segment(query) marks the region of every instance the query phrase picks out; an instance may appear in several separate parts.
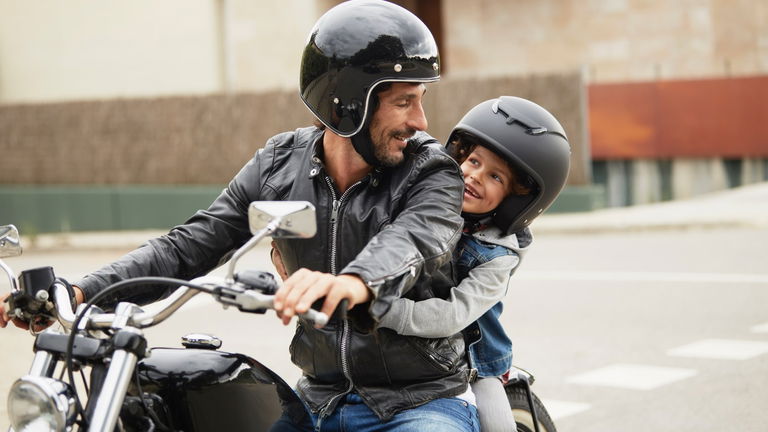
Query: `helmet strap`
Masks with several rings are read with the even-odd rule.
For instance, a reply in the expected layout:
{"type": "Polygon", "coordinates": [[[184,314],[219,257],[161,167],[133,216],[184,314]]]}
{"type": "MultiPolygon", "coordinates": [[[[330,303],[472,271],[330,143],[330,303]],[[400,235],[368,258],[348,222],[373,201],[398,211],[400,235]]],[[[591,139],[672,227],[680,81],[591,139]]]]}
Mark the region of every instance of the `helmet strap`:
{"type": "Polygon", "coordinates": [[[376,157],[375,152],[374,144],[371,137],[370,131],[370,127],[373,117],[379,106],[379,99],[378,94],[381,90],[381,86],[373,90],[370,96],[370,99],[367,105],[367,111],[365,114],[365,122],[359,132],[351,137],[351,141],[356,152],[361,155],[365,162],[374,167],[379,167],[383,165],[381,161],[376,157]]]}
{"type": "Polygon", "coordinates": [[[492,218],[495,214],[495,210],[493,211],[481,214],[465,212],[462,212],[461,215],[464,220],[464,232],[470,234],[471,234],[480,230],[492,223],[492,218]]]}
{"type": "Polygon", "coordinates": [[[380,167],[382,164],[374,154],[374,146],[370,135],[370,131],[368,125],[369,121],[367,121],[365,126],[356,134],[350,138],[356,152],[361,155],[365,162],[374,167],[380,167]]]}

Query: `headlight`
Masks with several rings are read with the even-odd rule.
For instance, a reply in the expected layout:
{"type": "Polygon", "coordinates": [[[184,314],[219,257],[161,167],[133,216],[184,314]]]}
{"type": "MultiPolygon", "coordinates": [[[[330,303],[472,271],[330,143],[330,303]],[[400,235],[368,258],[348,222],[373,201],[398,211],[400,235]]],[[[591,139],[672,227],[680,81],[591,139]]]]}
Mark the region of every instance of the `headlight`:
{"type": "Polygon", "coordinates": [[[11,388],[8,400],[8,411],[11,424],[15,432],[52,431],[68,431],[74,422],[76,412],[75,405],[74,392],[68,384],[51,378],[31,376],[25,376],[16,381],[11,388]]]}

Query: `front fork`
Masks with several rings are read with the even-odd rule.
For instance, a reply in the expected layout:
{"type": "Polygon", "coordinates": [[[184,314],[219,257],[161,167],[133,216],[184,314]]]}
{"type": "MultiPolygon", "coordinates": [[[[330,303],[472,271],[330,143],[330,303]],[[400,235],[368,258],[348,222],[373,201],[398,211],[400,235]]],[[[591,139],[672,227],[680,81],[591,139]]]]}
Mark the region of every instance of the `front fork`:
{"type": "MultiPolygon", "coordinates": [[[[114,344],[115,349],[110,361],[106,375],[101,383],[94,383],[95,405],[89,411],[89,431],[112,431],[116,425],[129,384],[139,359],[144,357],[146,350],[146,341],[139,330],[132,328],[126,328],[121,330],[115,335],[114,344]]],[[[29,373],[30,376],[52,377],[56,366],[56,357],[48,351],[39,350],[35,353],[29,373]]],[[[9,428],[7,432],[13,432],[13,428],[9,428]]]]}
{"type": "Polygon", "coordinates": [[[52,377],[56,366],[54,355],[47,351],[42,350],[38,350],[35,354],[30,368],[29,375],[33,376],[48,377],[52,377]]]}
{"type": "Polygon", "coordinates": [[[146,352],[146,340],[138,329],[128,327],[120,330],[113,336],[114,353],[111,358],[107,372],[93,408],[93,413],[89,421],[89,431],[98,432],[104,432],[113,431],[116,424],[132,377],[139,359],[144,357],[146,352]]]}

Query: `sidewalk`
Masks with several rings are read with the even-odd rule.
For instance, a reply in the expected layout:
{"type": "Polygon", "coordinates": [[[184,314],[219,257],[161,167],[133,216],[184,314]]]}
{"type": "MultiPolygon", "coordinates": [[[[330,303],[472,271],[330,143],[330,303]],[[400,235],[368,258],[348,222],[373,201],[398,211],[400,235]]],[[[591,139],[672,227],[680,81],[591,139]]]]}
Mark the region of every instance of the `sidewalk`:
{"type": "MultiPolygon", "coordinates": [[[[537,235],[546,234],[571,234],[620,232],[633,231],[732,228],[768,228],[768,181],[700,196],[693,199],[627,207],[602,209],[590,212],[576,213],[545,214],[535,221],[533,227],[537,235]]],[[[22,244],[29,250],[94,249],[132,249],[149,239],[166,233],[159,230],[144,231],[68,233],[39,235],[35,239],[23,238],[22,244]]]]}
{"type": "Polygon", "coordinates": [[[627,207],[601,209],[592,212],[544,215],[534,223],[536,233],[589,233],[627,231],[702,229],[727,228],[768,228],[768,182],[763,182],[703,195],[690,199],[627,207]]]}

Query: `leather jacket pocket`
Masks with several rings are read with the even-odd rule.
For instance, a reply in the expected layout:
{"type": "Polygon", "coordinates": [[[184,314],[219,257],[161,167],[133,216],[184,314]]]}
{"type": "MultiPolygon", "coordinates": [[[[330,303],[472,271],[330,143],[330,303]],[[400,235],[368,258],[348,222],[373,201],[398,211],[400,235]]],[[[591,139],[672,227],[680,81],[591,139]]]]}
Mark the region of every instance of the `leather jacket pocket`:
{"type": "Polygon", "coordinates": [[[379,328],[374,342],[378,345],[377,359],[372,357],[369,351],[366,355],[361,353],[360,357],[353,361],[356,365],[354,372],[356,382],[363,385],[400,384],[418,383],[443,378],[456,372],[465,362],[464,343],[461,335],[455,335],[449,338],[440,338],[430,339],[398,335],[389,329],[379,328]]]}
{"type": "Polygon", "coordinates": [[[289,351],[292,363],[300,367],[305,374],[311,377],[315,378],[315,373],[313,365],[312,351],[310,346],[304,338],[304,326],[300,323],[298,323],[295,333],[289,346],[289,351]]]}
{"type": "Polygon", "coordinates": [[[316,329],[301,321],[291,342],[289,350],[292,362],[296,365],[309,377],[324,383],[333,383],[345,379],[338,358],[338,342],[337,327],[334,323],[330,323],[321,329],[316,329]]]}
{"type": "Polygon", "coordinates": [[[457,358],[459,354],[455,348],[453,342],[450,338],[431,338],[407,337],[407,341],[423,359],[440,370],[447,372],[451,372],[455,366],[457,358]]]}
{"type": "MultiPolygon", "coordinates": [[[[425,360],[441,370],[447,371],[450,370],[451,364],[450,360],[446,358],[429,348],[430,344],[414,339],[410,338],[406,341],[413,346],[418,354],[425,360]]],[[[435,342],[435,340],[426,340],[431,342],[435,342]]]]}

